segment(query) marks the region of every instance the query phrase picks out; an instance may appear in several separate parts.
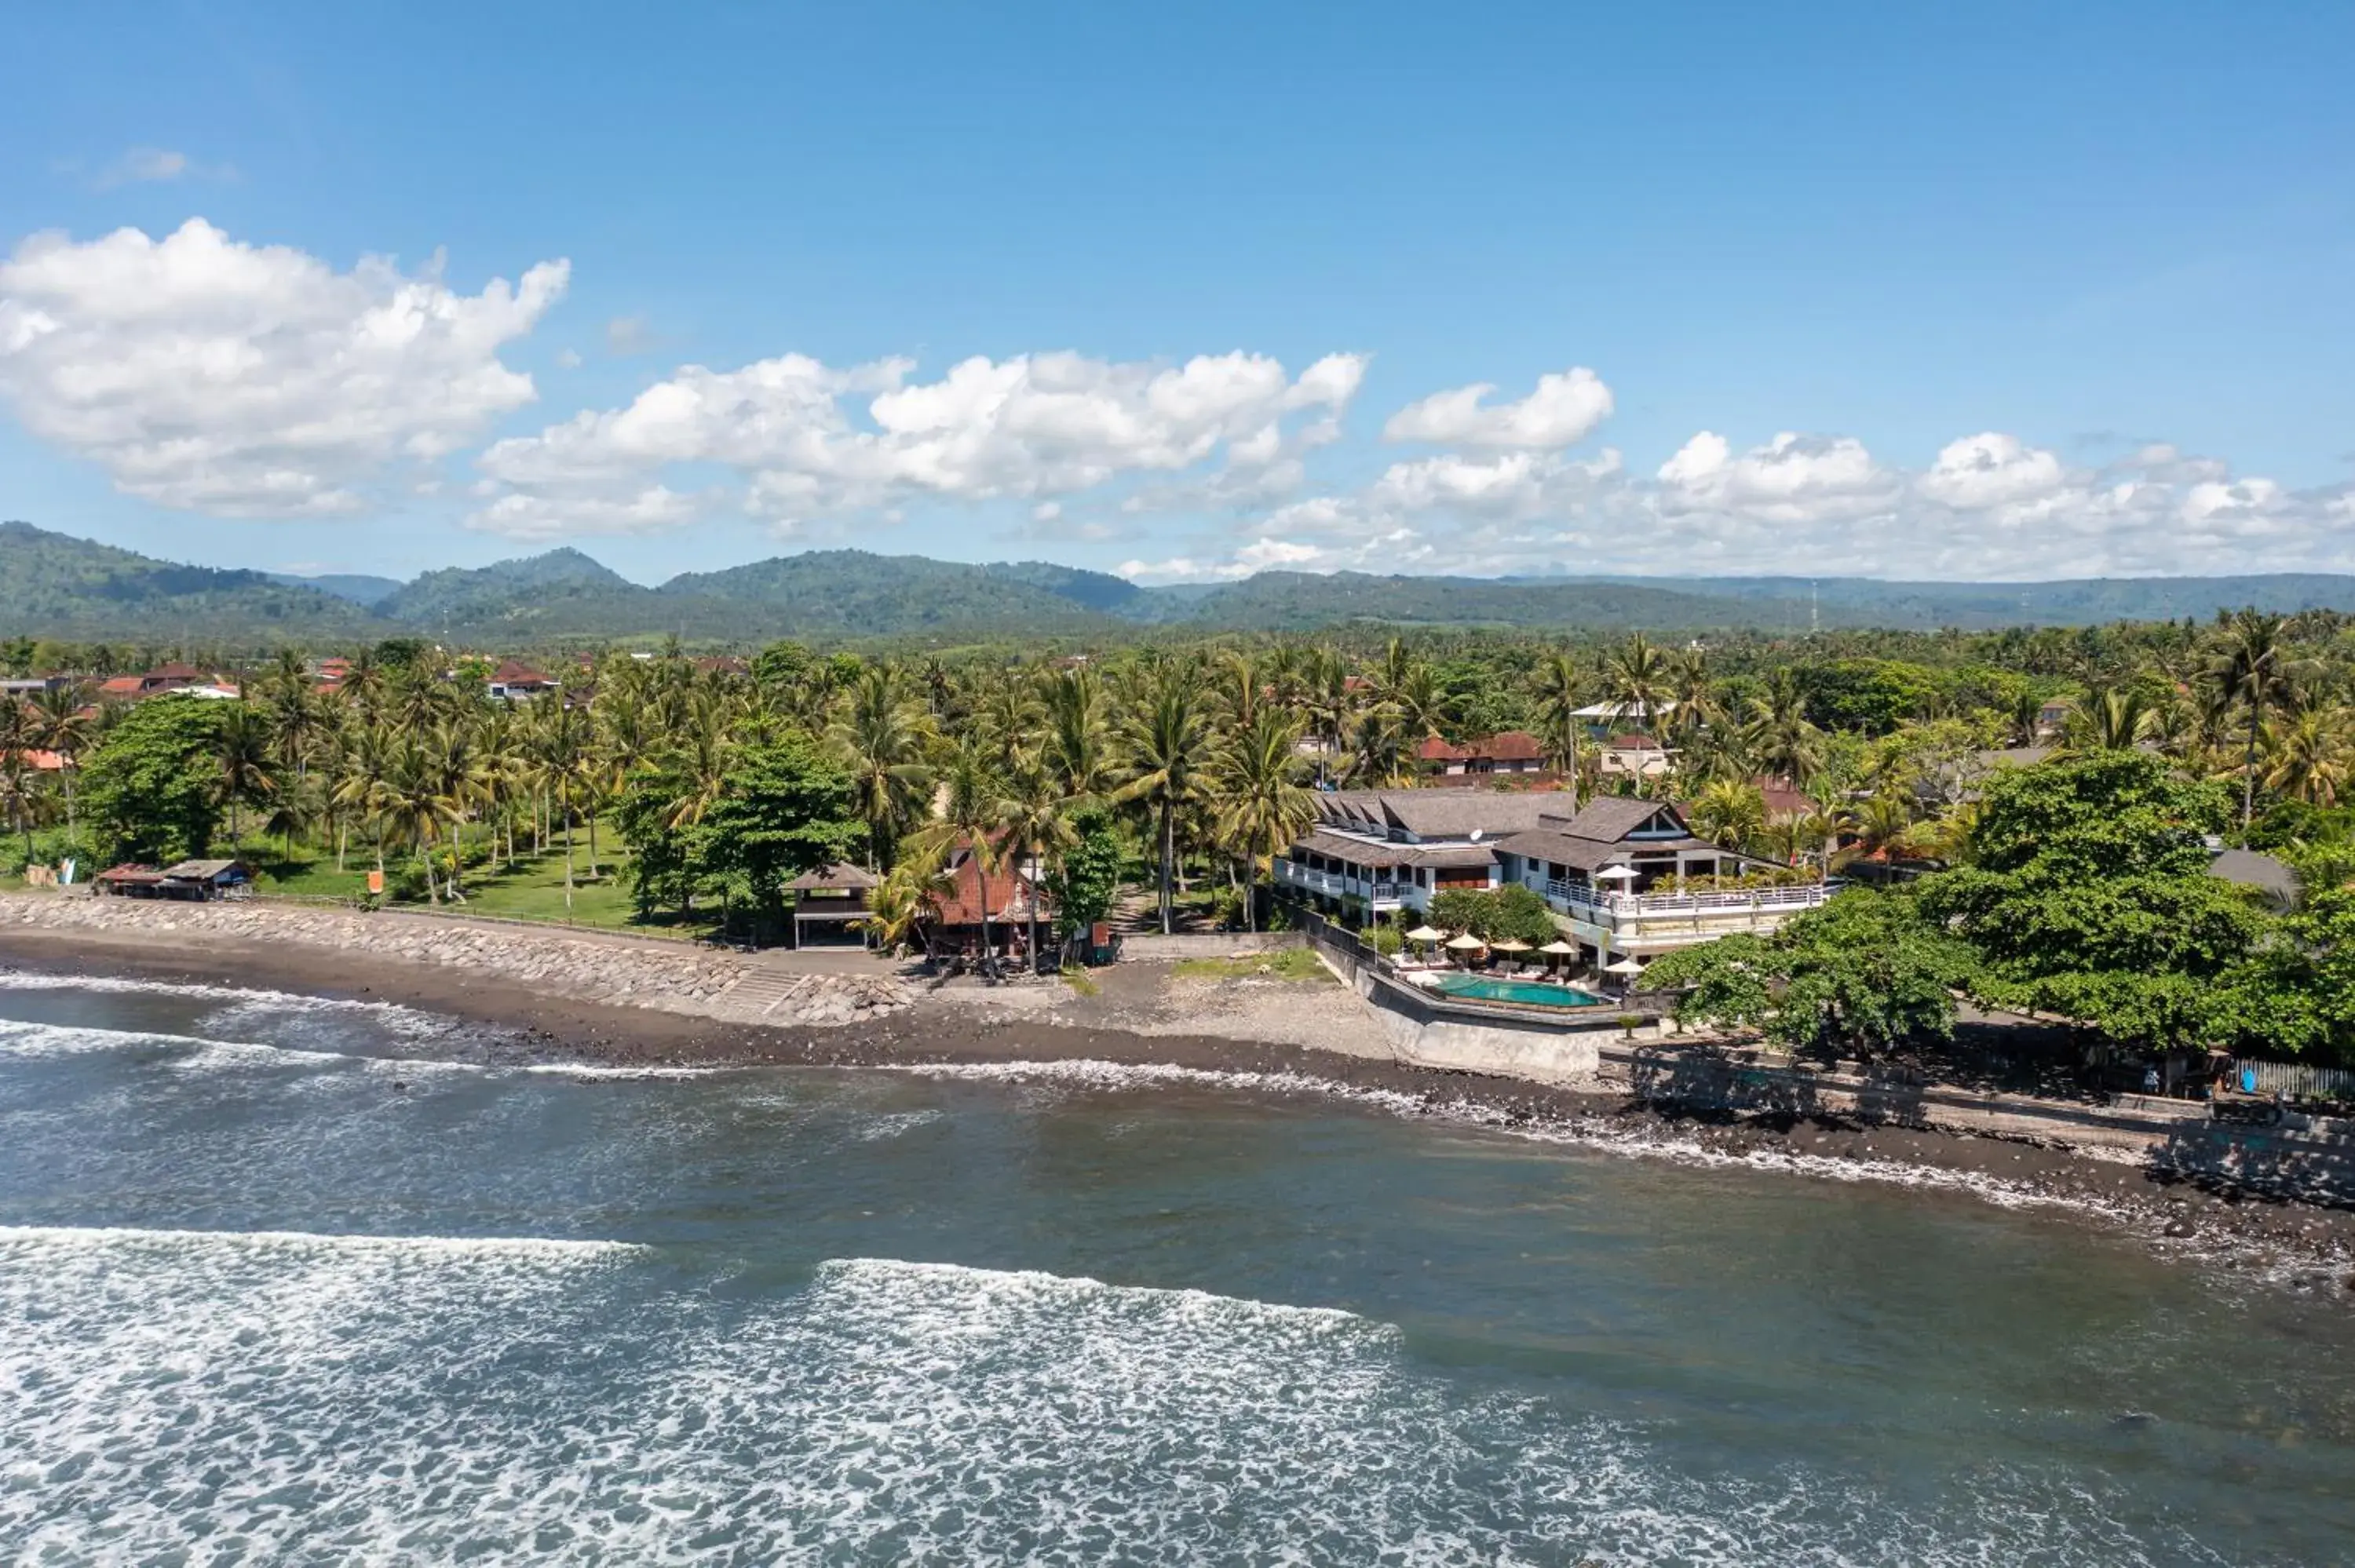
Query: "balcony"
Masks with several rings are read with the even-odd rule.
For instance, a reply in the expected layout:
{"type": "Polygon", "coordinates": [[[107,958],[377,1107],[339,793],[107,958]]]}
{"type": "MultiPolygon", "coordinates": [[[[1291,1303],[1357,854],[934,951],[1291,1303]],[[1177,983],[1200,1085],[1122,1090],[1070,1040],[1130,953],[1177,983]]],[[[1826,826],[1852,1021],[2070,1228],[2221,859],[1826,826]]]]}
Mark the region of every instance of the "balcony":
{"type": "Polygon", "coordinates": [[[1604,892],[1586,885],[1549,877],[1541,888],[1548,898],[1572,915],[1611,925],[1654,919],[1702,919],[1736,917],[1746,915],[1774,922],[1824,904],[1835,889],[1821,883],[1733,891],[1632,894],[1604,892]]]}

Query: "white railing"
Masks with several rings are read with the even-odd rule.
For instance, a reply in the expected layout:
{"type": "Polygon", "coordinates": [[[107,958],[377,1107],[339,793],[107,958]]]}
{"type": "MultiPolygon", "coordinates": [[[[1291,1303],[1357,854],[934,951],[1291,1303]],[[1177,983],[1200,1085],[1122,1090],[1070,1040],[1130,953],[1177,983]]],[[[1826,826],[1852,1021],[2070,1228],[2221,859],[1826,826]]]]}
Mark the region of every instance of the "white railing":
{"type": "Polygon", "coordinates": [[[2252,1075],[2256,1092],[2278,1094],[2288,1097],[2355,1098],[2355,1071],[2319,1067],[2303,1064],[2234,1060],[2231,1079],[2232,1087],[2239,1087],[2244,1073],[2252,1075]]]}
{"type": "Polygon", "coordinates": [[[1373,885],[1371,897],[1375,903],[1397,903],[1402,898],[1401,884],[1379,882],[1373,885]]]}
{"type": "Polygon", "coordinates": [[[1549,878],[1544,890],[1550,898],[1617,919],[1636,919],[1666,916],[1753,912],[1783,915],[1821,906],[1833,890],[1822,884],[1764,887],[1754,890],[1635,894],[1605,893],[1586,885],[1549,878]]]}

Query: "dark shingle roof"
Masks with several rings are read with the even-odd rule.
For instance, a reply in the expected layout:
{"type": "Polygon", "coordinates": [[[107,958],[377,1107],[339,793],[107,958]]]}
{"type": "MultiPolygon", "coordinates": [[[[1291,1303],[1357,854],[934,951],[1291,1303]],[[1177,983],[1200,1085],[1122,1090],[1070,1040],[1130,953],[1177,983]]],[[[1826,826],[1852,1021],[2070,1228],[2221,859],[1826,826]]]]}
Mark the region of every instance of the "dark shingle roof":
{"type": "Polygon", "coordinates": [[[794,879],[786,885],[794,891],[846,890],[868,890],[878,885],[880,880],[875,874],[855,864],[835,863],[821,867],[794,879]]]}
{"type": "Polygon", "coordinates": [[[1565,818],[1555,812],[1544,812],[1536,825],[1577,838],[1609,843],[1618,843],[1661,810],[1668,810],[1681,824],[1681,816],[1670,802],[1626,797],[1603,796],[1592,800],[1572,817],[1565,818]]]}

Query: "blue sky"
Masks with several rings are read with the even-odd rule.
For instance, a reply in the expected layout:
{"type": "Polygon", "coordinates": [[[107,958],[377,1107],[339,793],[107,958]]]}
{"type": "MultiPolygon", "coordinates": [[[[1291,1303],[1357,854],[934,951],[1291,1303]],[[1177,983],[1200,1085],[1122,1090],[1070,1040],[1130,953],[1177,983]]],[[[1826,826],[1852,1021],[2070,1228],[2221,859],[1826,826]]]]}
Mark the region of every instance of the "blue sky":
{"type": "Polygon", "coordinates": [[[206,5],[21,8],[1,111],[0,513],[183,560],[407,573],[574,543],[641,580],[834,543],[973,559],[1039,556],[1159,578],[1231,575],[1261,565],[1412,570],[1828,571],[1964,577],[2355,567],[2355,290],[2354,6],[1646,7],[699,5],[673,7],[206,5]],[[346,344],[397,294],[430,324],[357,367],[346,344]],[[525,304],[488,298],[541,267],[525,304]]]}

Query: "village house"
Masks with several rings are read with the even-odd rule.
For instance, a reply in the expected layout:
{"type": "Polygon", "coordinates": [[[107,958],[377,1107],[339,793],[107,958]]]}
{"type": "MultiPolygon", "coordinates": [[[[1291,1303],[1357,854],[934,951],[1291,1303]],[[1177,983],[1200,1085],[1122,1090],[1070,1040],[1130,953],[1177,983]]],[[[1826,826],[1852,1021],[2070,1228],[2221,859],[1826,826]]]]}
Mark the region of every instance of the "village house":
{"type": "Polygon", "coordinates": [[[538,696],[556,690],[558,683],[543,673],[513,659],[502,660],[488,678],[487,692],[491,697],[510,701],[538,696]]]}
{"type": "Polygon", "coordinates": [[[141,864],[120,864],[99,874],[95,880],[100,895],[186,902],[199,902],[246,895],[251,890],[252,872],[243,863],[231,859],[188,859],[159,869],[141,864]]]}
{"type": "Polygon", "coordinates": [[[182,690],[209,683],[205,673],[184,663],[168,662],[142,673],[112,677],[101,683],[98,689],[101,700],[135,701],[168,691],[182,690]]]}
{"type": "Polygon", "coordinates": [[[1425,771],[1442,777],[1539,774],[1544,771],[1544,748],[1537,737],[1524,731],[1510,730],[1455,746],[1436,736],[1427,736],[1417,747],[1416,756],[1425,771]]]}
{"type": "Polygon", "coordinates": [[[1823,903],[1832,890],[1821,883],[1769,885],[1779,868],[1696,838],[1673,802],[1605,795],[1575,809],[1568,794],[1444,790],[1337,791],[1318,797],[1318,822],[1274,863],[1277,887],[1334,908],[1354,908],[1375,919],[1420,918],[1436,895],[1453,888],[1491,889],[1516,883],[1540,895],[1591,968],[1629,956],[1642,962],[1661,952],[1734,932],[1769,933],[1791,916],[1823,903]]]}
{"type": "Polygon", "coordinates": [[[984,886],[986,883],[988,938],[993,953],[1016,961],[1026,960],[1033,910],[1037,912],[1042,945],[1050,942],[1056,908],[1029,865],[1007,863],[984,874],[969,845],[952,850],[949,864],[933,885],[928,903],[928,940],[935,955],[972,959],[980,958],[983,936],[984,886]]]}

